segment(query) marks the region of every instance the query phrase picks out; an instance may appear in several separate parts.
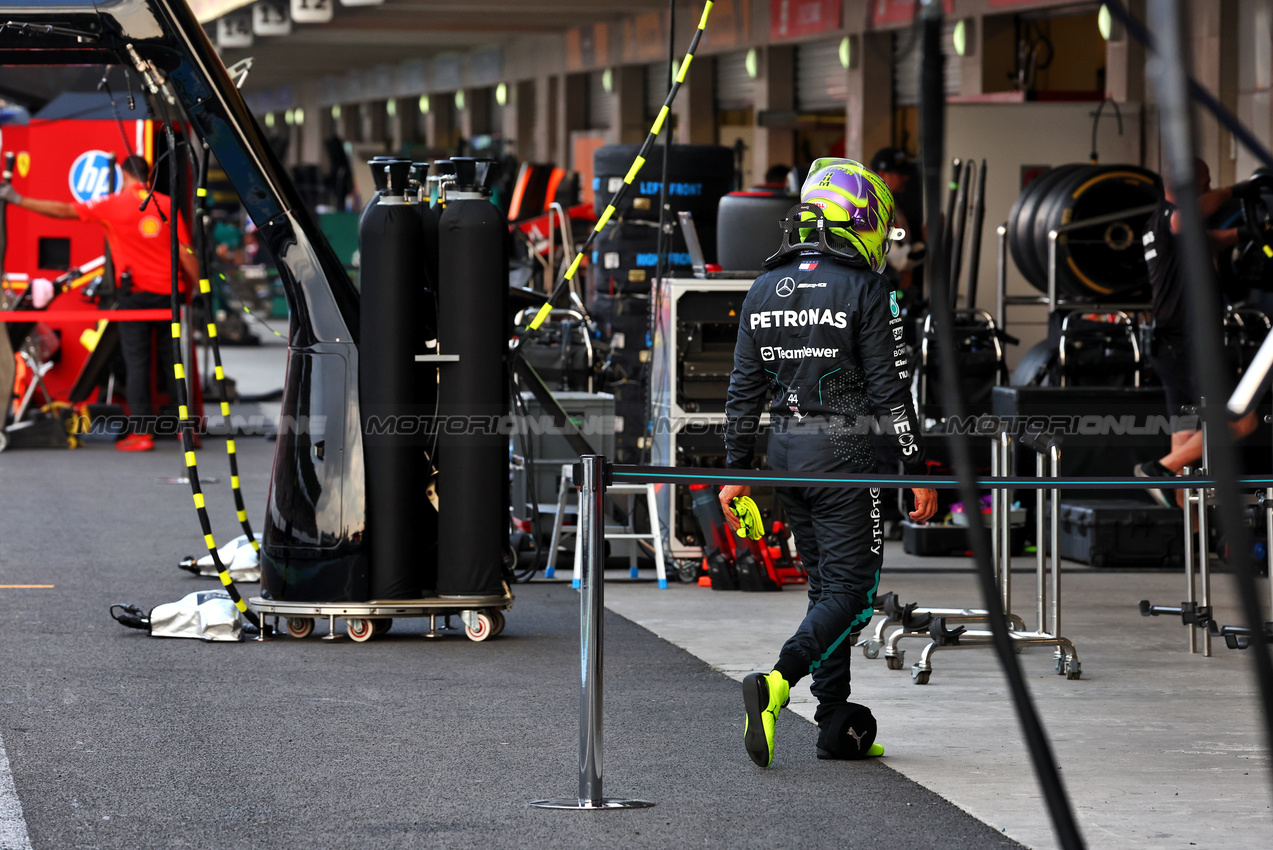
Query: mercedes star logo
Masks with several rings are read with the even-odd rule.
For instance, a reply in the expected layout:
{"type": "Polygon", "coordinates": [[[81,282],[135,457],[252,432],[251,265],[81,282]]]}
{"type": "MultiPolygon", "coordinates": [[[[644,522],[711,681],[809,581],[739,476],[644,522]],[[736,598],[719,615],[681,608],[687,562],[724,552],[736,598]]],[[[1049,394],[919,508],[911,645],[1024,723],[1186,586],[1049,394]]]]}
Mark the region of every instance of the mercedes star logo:
{"type": "Polygon", "coordinates": [[[795,283],[793,278],[789,277],[785,277],[778,282],[776,288],[777,295],[784,297],[790,296],[795,291],[795,283]]]}

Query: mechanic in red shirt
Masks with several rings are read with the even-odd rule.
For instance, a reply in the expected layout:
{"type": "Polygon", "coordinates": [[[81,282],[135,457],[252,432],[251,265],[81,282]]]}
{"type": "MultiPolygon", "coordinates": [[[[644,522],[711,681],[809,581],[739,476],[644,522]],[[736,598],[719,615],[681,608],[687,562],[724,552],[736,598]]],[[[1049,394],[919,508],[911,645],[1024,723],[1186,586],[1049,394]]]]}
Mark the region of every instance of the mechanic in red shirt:
{"type": "MultiPolygon", "coordinates": [[[[34,199],[19,196],[9,183],[0,187],[0,199],[41,215],[99,223],[104,230],[119,277],[118,309],[152,309],[169,307],[171,289],[171,223],[159,215],[170,210],[168,197],[157,192],[143,212],[140,208],[147,195],[149,164],[142,156],[128,156],[121,166],[123,177],[120,191],[84,203],[34,199]]],[[[166,323],[126,321],[118,323],[121,348],[126,368],[126,396],[131,417],[158,415],[158,410],[152,403],[150,388],[152,344],[160,359],[159,387],[166,388],[171,398],[175,396],[170,387],[174,377],[170,334],[166,323]]],[[[185,282],[198,280],[198,265],[190,246],[190,234],[184,219],[178,218],[179,261],[185,282]]],[[[147,451],[153,449],[153,437],[141,420],[135,419],[131,434],[115,444],[120,451],[147,451]]]]}

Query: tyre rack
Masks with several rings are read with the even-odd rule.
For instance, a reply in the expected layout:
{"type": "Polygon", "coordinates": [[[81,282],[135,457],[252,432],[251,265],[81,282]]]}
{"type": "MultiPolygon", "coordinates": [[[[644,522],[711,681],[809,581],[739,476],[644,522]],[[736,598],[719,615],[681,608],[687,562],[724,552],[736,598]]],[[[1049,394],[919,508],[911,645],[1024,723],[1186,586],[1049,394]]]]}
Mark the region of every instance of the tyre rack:
{"type": "MultiPolygon", "coordinates": [[[[1021,617],[1011,613],[1011,490],[1003,487],[992,491],[991,533],[993,546],[992,556],[1012,642],[1019,646],[1054,646],[1054,670],[1072,681],[1081,678],[1081,665],[1074,644],[1060,633],[1060,604],[1061,596],[1059,558],[1060,507],[1058,489],[1036,491],[1036,630],[1028,631],[1021,617]],[[1051,497],[1050,511],[1046,508],[1045,494],[1051,497]]],[[[919,608],[910,604],[897,613],[895,602],[886,607],[886,617],[878,623],[873,637],[859,642],[866,658],[877,658],[882,647],[888,669],[903,670],[905,653],[898,645],[905,638],[926,638],[930,641],[911,670],[913,684],[928,684],[932,671],[932,655],[940,649],[992,648],[992,637],[985,609],[919,608]],[[902,626],[884,637],[887,626],[898,623],[902,626]]],[[[1060,476],[1060,437],[1051,434],[1029,433],[1020,435],[1020,442],[1035,452],[1037,476],[1060,476]]],[[[992,452],[992,475],[1012,475],[1013,439],[1005,429],[995,437],[992,452]]]]}
{"type": "MultiPolygon", "coordinates": [[[[249,606],[263,618],[270,616],[274,618],[274,632],[279,633],[279,620],[286,618],[285,630],[292,638],[305,638],[313,633],[317,620],[325,618],[328,622],[328,633],[322,640],[336,640],[342,636],[336,632],[335,621],[339,618],[346,622],[345,634],[352,640],[360,643],[387,632],[395,618],[430,618],[430,628],[423,637],[436,638],[448,631],[457,630],[450,625],[451,617],[460,615],[465,635],[472,641],[479,642],[500,634],[505,626],[504,612],[512,608],[514,598],[506,583],[502,595],[451,597],[433,597],[420,599],[333,603],[278,601],[256,597],[249,599],[249,606]],[[437,618],[444,617],[444,626],[438,627],[437,618]]],[[[261,629],[256,640],[267,640],[265,629],[261,629]]]]}
{"type": "Polygon", "coordinates": [[[1128,216],[1152,212],[1157,206],[1151,204],[1072,222],[1050,230],[1048,234],[1048,259],[1047,270],[1048,292],[1041,295],[1007,296],[1008,244],[1008,221],[996,227],[997,239],[997,294],[995,318],[1000,329],[1006,328],[1007,310],[1008,306],[1047,306],[1049,314],[1062,310],[1077,310],[1098,309],[1106,311],[1119,310],[1133,311],[1146,309],[1144,303],[1093,302],[1060,297],[1057,291],[1057,247],[1060,237],[1074,230],[1112,222],[1128,216]]]}

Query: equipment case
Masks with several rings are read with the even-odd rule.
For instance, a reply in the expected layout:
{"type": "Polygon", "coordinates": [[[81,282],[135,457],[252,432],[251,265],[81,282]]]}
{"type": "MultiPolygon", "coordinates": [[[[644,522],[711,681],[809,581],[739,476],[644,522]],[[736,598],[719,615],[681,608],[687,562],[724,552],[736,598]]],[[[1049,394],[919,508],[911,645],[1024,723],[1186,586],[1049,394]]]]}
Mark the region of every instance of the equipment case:
{"type": "MultiPolygon", "coordinates": [[[[926,557],[967,556],[972,550],[968,526],[962,525],[917,524],[903,518],[901,523],[903,550],[908,554],[926,557]]],[[[1010,533],[1011,555],[1019,556],[1025,553],[1026,526],[1013,526],[1010,533]]],[[[989,526],[989,516],[984,520],[989,526]]]]}
{"type": "Polygon", "coordinates": [[[1151,567],[1177,567],[1183,564],[1183,515],[1181,510],[1134,500],[1091,500],[1063,500],[1060,507],[1060,557],[1102,567],[1136,566],[1151,567]]]}

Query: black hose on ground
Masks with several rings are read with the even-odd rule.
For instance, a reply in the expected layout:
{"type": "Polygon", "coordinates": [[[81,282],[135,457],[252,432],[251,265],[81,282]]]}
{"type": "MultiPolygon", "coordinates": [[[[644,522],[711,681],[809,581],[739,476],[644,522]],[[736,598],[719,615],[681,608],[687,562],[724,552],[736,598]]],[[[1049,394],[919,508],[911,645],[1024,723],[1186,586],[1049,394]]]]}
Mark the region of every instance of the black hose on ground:
{"type": "MultiPolygon", "coordinates": [[[[1237,586],[1238,600],[1252,634],[1263,634],[1264,623],[1253,568],[1246,554],[1252,551],[1250,531],[1242,520],[1242,507],[1237,484],[1238,464],[1224,404],[1234,386],[1223,365],[1226,361],[1220,331],[1224,321],[1213,282],[1214,276],[1196,189],[1186,68],[1187,54],[1183,46],[1180,22],[1181,6],[1174,0],[1151,0],[1146,17],[1152,21],[1158,49],[1148,68],[1158,93],[1161,112],[1163,148],[1168,165],[1166,169],[1182,224],[1177,235],[1194,351],[1191,365],[1196,386],[1210,388],[1219,397],[1203,407],[1202,414],[1207,430],[1210,472],[1216,479],[1215,489],[1221,530],[1237,557],[1229,559],[1237,586]]],[[[1255,641],[1251,652],[1264,709],[1263,721],[1266,746],[1273,745],[1273,667],[1267,642],[1255,641]]]]}
{"type": "MultiPolygon", "coordinates": [[[[990,540],[979,512],[969,513],[969,533],[996,654],[1005,673],[1037,775],[1045,796],[1060,846],[1068,850],[1079,850],[1084,847],[1047,737],[1023,678],[1008,632],[1007,623],[990,558],[990,540]]],[[[941,44],[943,12],[939,0],[922,0],[921,17],[923,53],[921,79],[921,144],[924,160],[924,195],[930,233],[940,232],[939,214],[941,199],[940,169],[944,140],[944,95],[941,44]]],[[[952,294],[943,255],[947,246],[939,242],[933,245],[931,292],[931,308],[936,321],[940,352],[956,352],[953,324],[952,294]]],[[[978,504],[974,467],[966,434],[956,432],[951,435],[952,453],[962,499],[965,505],[978,504]]],[[[962,417],[963,410],[957,364],[952,360],[949,368],[941,369],[942,404],[951,417],[962,417]]]]}

